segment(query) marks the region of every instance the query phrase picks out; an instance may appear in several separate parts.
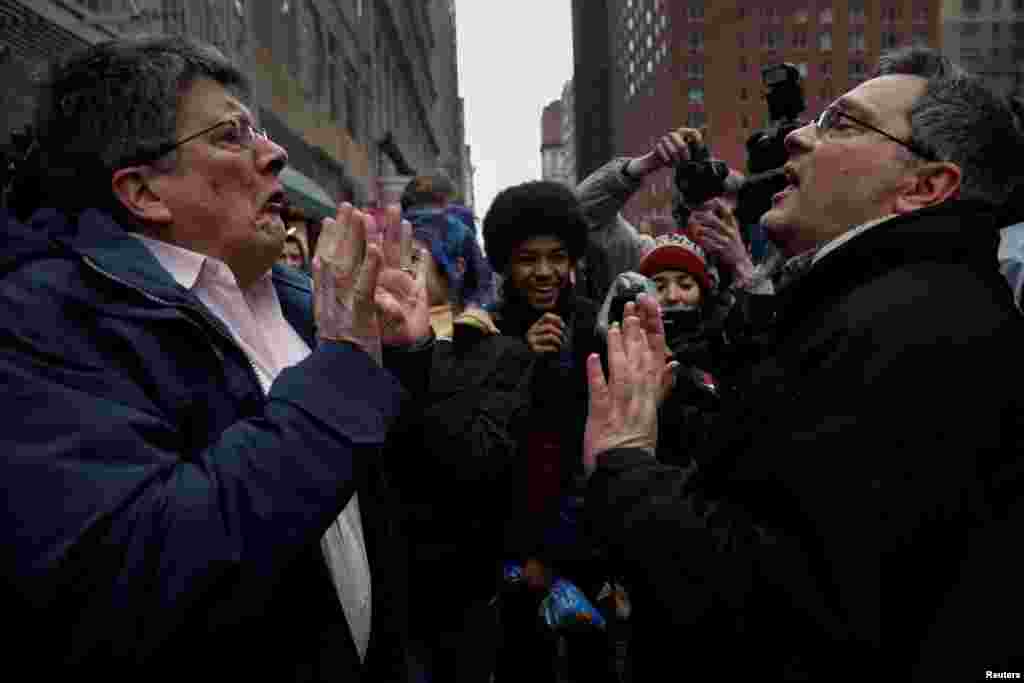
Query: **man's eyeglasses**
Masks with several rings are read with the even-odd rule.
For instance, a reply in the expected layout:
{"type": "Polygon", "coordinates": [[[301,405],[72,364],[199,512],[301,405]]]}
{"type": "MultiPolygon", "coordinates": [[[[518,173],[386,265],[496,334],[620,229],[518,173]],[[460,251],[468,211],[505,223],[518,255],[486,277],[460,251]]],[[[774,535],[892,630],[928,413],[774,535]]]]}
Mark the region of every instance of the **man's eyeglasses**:
{"type": "Polygon", "coordinates": [[[229,118],[218,122],[193,134],[176,141],[167,143],[161,146],[151,154],[147,154],[146,158],[150,160],[156,160],[183,145],[212,131],[224,126],[230,126],[231,130],[223,137],[225,142],[247,148],[253,147],[258,140],[269,140],[269,136],[265,128],[257,128],[247,121],[239,119],[229,118]]]}
{"type": "Polygon", "coordinates": [[[862,127],[877,133],[903,146],[918,156],[929,161],[936,161],[935,156],[913,143],[902,140],[882,130],[848,114],[836,105],[831,105],[822,111],[815,123],[819,133],[824,133],[835,128],[840,118],[845,118],[862,127]]]}

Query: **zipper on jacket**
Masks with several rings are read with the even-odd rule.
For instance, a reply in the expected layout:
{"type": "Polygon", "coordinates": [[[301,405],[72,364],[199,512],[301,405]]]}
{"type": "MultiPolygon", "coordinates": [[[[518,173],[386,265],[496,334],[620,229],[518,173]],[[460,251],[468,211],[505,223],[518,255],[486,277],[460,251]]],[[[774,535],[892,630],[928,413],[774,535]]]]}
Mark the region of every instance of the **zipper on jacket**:
{"type": "MultiPolygon", "coordinates": [[[[88,257],[83,255],[83,260],[91,269],[109,279],[138,293],[148,300],[164,306],[178,310],[182,309],[196,313],[206,321],[208,325],[214,329],[218,335],[230,345],[238,350],[247,361],[257,386],[263,391],[258,372],[254,363],[232,337],[221,328],[220,324],[200,308],[177,304],[167,301],[148,292],[103,269],[88,257]]],[[[223,353],[208,335],[207,331],[197,322],[186,314],[184,318],[201,332],[220,362],[224,365],[225,359],[223,353]]]]}

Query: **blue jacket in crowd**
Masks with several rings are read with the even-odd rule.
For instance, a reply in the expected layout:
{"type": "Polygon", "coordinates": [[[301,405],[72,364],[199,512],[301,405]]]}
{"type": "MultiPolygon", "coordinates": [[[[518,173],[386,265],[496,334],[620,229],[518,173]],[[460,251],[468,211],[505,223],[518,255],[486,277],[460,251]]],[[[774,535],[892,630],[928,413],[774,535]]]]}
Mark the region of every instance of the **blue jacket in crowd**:
{"type": "Polygon", "coordinates": [[[272,275],[285,317],[314,351],[304,362],[283,371],[266,396],[245,353],[195,295],[178,285],[143,245],[104,214],[90,210],[73,222],[52,211],[37,213],[30,228],[4,215],[0,259],[0,408],[7,422],[0,437],[0,475],[5,487],[0,543],[8,621],[7,666],[26,663],[37,676],[62,667],[122,678],[137,670],[158,677],[187,673],[205,680],[220,672],[266,680],[401,680],[399,593],[388,588],[396,560],[383,561],[392,524],[379,508],[384,495],[376,464],[389,424],[396,418],[405,393],[396,380],[363,353],[341,343],[315,344],[309,279],[276,265],[272,275]],[[372,636],[365,664],[361,664],[323,558],[320,537],[357,490],[373,579],[372,636]]]}

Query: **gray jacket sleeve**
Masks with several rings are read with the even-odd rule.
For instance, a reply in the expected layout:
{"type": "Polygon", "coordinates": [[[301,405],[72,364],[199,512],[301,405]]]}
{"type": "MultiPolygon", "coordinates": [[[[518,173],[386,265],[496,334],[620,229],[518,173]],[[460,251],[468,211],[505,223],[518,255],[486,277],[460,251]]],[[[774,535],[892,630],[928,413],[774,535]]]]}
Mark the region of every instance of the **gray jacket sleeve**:
{"type": "Polygon", "coordinates": [[[629,178],[621,172],[629,158],[618,157],[596,170],[577,186],[576,192],[589,227],[589,248],[598,250],[604,255],[609,272],[598,274],[598,284],[602,291],[606,291],[614,277],[623,272],[636,270],[643,254],[653,246],[653,238],[639,233],[619,212],[642,185],[642,179],[629,178]]]}

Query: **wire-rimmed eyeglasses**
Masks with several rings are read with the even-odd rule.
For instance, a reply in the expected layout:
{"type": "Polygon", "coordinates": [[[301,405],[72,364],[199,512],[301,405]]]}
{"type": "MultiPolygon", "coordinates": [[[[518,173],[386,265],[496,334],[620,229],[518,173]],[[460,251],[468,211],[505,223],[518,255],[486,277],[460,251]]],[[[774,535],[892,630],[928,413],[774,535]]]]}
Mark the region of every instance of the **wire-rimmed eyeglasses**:
{"type": "Polygon", "coordinates": [[[217,122],[195,133],[173,142],[169,142],[159,147],[151,154],[146,154],[145,158],[149,160],[156,160],[183,145],[222,126],[232,126],[232,131],[224,141],[247,148],[253,147],[258,140],[269,140],[269,135],[265,128],[258,128],[252,125],[249,121],[237,118],[229,118],[217,122]]]}
{"type": "Polygon", "coordinates": [[[834,128],[839,118],[845,118],[862,127],[877,133],[903,146],[918,156],[928,161],[936,161],[934,154],[928,152],[912,142],[906,141],[896,137],[874,126],[848,114],[837,105],[833,104],[822,111],[815,121],[815,125],[821,134],[834,128]]]}

